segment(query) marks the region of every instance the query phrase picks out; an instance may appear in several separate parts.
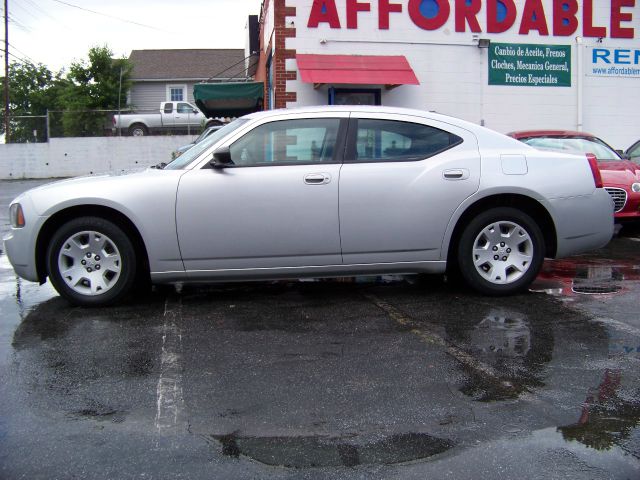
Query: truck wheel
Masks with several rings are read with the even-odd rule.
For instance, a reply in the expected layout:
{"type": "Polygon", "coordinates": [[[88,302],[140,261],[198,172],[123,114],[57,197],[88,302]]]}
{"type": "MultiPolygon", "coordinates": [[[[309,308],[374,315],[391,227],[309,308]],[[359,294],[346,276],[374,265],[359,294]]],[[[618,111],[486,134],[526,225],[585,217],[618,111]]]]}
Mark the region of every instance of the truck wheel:
{"type": "Polygon", "coordinates": [[[491,295],[507,295],[525,290],[535,280],[544,259],[545,247],[541,229],[530,216],[518,209],[505,207],[489,209],[475,217],[465,228],[458,244],[458,259],[461,276],[470,286],[481,293],[491,295]]]}
{"type": "Polygon", "coordinates": [[[81,217],[70,221],[60,227],[52,237],[47,253],[47,266],[50,279],[54,287],[62,297],[74,304],[85,306],[102,306],[114,303],[125,297],[132,289],[136,276],[136,261],[134,247],[125,232],[117,225],[105,219],[97,217],[81,217]]]}
{"type": "Polygon", "coordinates": [[[143,124],[138,123],[131,125],[128,130],[130,136],[143,136],[148,135],[148,130],[146,126],[143,124]]]}

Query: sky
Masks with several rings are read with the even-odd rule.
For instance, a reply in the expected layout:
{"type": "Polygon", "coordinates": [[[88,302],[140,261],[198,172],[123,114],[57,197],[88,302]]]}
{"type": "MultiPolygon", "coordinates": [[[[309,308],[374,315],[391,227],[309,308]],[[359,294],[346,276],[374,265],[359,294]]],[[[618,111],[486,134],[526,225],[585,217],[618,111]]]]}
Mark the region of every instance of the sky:
{"type": "MultiPolygon", "coordinates": [[[[259,14],[262,0],[9,0],[9,61],[27,60],[45,65],[54,72],[76,61],[86,59],[90,47],[107,45],[117,57],[128,57],[132,49],[235,48],[245,48],[245,27],[248,15],[259,14]]],[[[4,28],[2,23],[0,37],[4,51],[4,28]]],[[[4,65],[3,51],[0,56],[4,65]]]]}

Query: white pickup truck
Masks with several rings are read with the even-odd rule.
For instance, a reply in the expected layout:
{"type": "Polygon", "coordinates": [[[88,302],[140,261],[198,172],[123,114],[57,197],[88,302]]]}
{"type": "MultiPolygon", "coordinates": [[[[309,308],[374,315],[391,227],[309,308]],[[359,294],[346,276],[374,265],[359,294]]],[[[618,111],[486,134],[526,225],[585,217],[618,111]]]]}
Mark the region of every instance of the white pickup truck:
{"type": "Polygon", "coordinates": [[[120,128],[122,132],[132,136],[145,136],[152,132],[171,131],[189,133],[198,133],[207,125],[220,123],[213,119],[209,119],[193,105],[187,102],[179,101],[172,102],[161,102],[159,113],[137,113],[115,114],[113,118],[113,130],[116,134],[120,128]]]}

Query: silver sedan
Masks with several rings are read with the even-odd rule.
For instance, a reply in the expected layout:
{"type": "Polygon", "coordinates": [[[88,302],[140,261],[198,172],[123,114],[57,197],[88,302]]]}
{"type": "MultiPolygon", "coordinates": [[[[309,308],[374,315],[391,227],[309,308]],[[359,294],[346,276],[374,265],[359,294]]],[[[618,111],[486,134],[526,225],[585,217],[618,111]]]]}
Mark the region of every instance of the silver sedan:
{"type": "Polygon", "coordinates": [[[438,114],[397,108],[347,106],[268,111],[248,115],[228,124],[165,167],[124,175],[105,175],[71,179],[35,188],[16,198],[10,207],[11,231],[5,240],[7,254],[17,274],[28,280],[43,282],[48,278],[61,295],[76,305],[103,305],[121,301],[137,283],[160,283],[249,280],[356,275],[436,273],[456,270],[469,285],[487,295],[511,294],[526,289],[536,276],[545,257],[562,257],[601,247],[610,240],[613,230],[612,200],[599,182],[597,167],[584,157],[539,151],[510,138],[471,123],[438,114]]]}

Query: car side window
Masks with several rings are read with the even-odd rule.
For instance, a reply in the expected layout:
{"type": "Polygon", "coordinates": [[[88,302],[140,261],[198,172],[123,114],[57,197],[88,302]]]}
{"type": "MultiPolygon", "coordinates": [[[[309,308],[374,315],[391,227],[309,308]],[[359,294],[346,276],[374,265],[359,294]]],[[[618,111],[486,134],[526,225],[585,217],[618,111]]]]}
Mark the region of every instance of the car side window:
{"type": "Polygon", "coordinates": [[[380,161],[410,161],[420,160],[430,157],[462,142],[461,138],[447,131],[421,124],[394,120],[358,119],[357,124],[355,143],[355,148],[351,148],[349,159],[353,161],[375,162],[380,161]]]}
{"type": "Polygon", "coordinates": [[[193,113],[193,108],[190,104],[186,103],[178,103],[177,108],[177,113],[193,113]]]}
{"type": "Polygon", "coordinates": [[[230,146],[231,159],[236,166],[288,165],[317,163],[334,161],[340,120],[336,119],[318,118],[316,119],[301,119],[270,122],[257,127],[239,139],[230,146]]]}
{"type": "Polygon", "coordinates": [[[165,103],[164,108],[164,113],[167,114],[168,114],[172,113],[173,109],[173,103],[165,103]]]}

